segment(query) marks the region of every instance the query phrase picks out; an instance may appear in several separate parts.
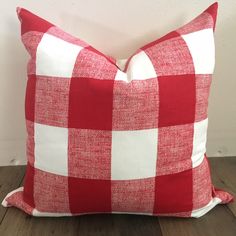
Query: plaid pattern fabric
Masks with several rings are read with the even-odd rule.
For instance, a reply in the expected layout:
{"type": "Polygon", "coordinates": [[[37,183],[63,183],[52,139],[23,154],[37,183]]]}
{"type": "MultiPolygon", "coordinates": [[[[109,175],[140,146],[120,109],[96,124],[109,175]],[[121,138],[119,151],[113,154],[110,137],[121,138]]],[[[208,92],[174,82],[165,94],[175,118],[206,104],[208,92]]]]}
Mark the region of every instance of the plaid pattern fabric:
{"type": "Polygon", "coordinates": [[[118,61],[98,51],[85,42],[66,33],[57,27],[24,9],[18,8],[18,16],[21,22],[22,40],[31,57],[28,64],[28,79],[25,102],[25,110],[27,133],[27,152],[28,162],[24,186],[8,194],[3,202],[3,206],[15,206],[32,215],[39,216],[62,216],[92,213],[126,213],[188,217],[198,217],[203,215],[219,203],[226,203],[233,199],[231,195],[212,186],[206,154],[207,112],[209,91],[214,67],[214,33],[217,10],[217,2],[186,25],[140,48],[127,61],[118,61]]]}

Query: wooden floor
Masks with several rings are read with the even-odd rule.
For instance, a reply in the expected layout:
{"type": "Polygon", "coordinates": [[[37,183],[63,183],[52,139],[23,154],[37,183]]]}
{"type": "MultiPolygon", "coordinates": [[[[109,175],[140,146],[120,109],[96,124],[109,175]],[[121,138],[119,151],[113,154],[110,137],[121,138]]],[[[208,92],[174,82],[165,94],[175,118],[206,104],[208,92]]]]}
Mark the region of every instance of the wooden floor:
{"type": "MultiPolygon", "coordinates": [[[[0,236],[12,236],[16,235],[23,236],[34,235],[32,236],[60,235],[99,236],[103,235],[126,236],[138,235],[151,236],[153,235],[158,236],[218,236],[236,236],[236,201],[227,205],[220,205],[216,207],[206,215],[198,219],[190,219],[158,217],[127,215],[92,215],[72,217],[56,218],[37,218],[29,216],[15,208],[5,208],[0,205],[0,236]]],[[[227,189],[236,196],[236,157],[228,157],[226,158],[214,158],[210,159],[212,176],[213,182],[217,187],[227,189]]],[[[16,167],[0,167],[0,200],[2,200],[8,192],[16,188],[22,184],[25,168],[23,165],[16,167]]]]}

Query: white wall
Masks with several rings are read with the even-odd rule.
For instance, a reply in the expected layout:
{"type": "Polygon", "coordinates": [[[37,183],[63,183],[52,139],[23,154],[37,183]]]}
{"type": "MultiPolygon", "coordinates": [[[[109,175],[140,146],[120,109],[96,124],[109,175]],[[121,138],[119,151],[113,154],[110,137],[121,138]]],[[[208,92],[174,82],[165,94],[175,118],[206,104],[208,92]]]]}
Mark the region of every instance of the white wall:
{"type": "MultiPolygon", "coordinates": [[[[24,97],[26,82],[26,65],[28,56],[20,40],[19,23],[15,13],[16,6],[25,7],[62,28],[66,31],[85,40],[99,50],[116,58],[126,58],[139,47],[186,23],[210,5],[214,1],[206,0],[145,0],[102,0],[98,1],[92,0],[63,0],[38,1],[26,0],[10,0],[1,2],[0,27],[0,50],[1,54],[0,65],[1,76],[0,83],[0,165],[22,164],[26,163],[25,148],[24,97]]],[[[235,71],[236,67],[235,59],[236,51],[236,0],[219,0],[219,12],[216,31],[216,69],[211,92],[209,114],[208,156],[229,156],[236,155],[236,97],[235,93],[236,83],[235,71]]]]}

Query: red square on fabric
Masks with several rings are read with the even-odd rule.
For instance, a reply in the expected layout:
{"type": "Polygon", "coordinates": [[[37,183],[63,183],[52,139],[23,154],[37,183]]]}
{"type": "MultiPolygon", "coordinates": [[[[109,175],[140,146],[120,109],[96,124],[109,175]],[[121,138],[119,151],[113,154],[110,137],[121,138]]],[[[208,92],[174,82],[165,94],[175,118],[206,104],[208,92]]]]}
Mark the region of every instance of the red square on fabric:
{"type": "Polygon", "coordinates": [[[191,160],[193,145],[193,140],[194,124],[184,124],[186,125],[181,125],[165,127],[158,128],[158,147],[157,170],[157,175],[161,175],[172,174],[186,170],[192,168],[192,160],[191,160]]]}
{"type": "Polygon", "coordinates": [[[71,213],[84,213],[95,212],[93,213],[100,212],[111,212],[111,181],[109,180],[80,179],[80,178],[69,177],[68,181],[69,185],[69,195],[70,209],[71,213]]]}
{"type": "Polygon", "coordinates": [[[212,79],[212,75],[208,74],[197,74],[196,77],[196,105],[195,122],[197,122],[203,120],[207,118],[208,101],[211,83],[212,79]]]}
{"type": "Polygon", "coordinates": [[[198,166],[194,168],[193,168],[192,172],[193,176],[193,210],[196,209],[201,208],[208,204],[212,198],[212,185],[211,178],[208,161],[207,161],[206,157],[205,157],[202,163],[198,166]]]}
{"type": "Polygon", "coordinates": [[[36,82],[36,76],[34,75],[28,75],[27,85],[25,99],[25,116],[26,120],[33,121],[34,123],[35,117],[35,100],[36,82]]]}
{"type": "MultiPolygon", "coordinates": [[[[183,38],[180,36],[172,38],[167,36],[163,37],[164,41],[159,42],[145,49],[145,52],[149,57],[155,69],[158,76],[178,75],[187,74],[194,74],[195,70],[191,54],[187,45],[183,38]]],[[[177,32],[175,32],[173,36],[176,36],[177,32]]]]}
{"type": "Polygon", "coordinates": [[[203,12],[205,12],[209,13],[212,17],[213,21],[213,30],[215,30],[215,28],[216,20],[217,16],[218,2],[213,3],[211,6],[210,6],[203,12]]]}
{"type": "Polygon", "coordinates": [[[66,176],[58,175],[43,171],[36,168],[35,169],[34,191],[35,205],[35,206],[38,211],[47,212],[65,213],[70,211],[69,205],[68,188],[68,177],[66,176]]]}
{"type": "Polygon", "coordinates": [[[24,183],[23,198],[24,201],[33,208],[35,207],[34,196],[34,177],[35,171],[34,167],[27,163],[26,172],[24,179],[24,183]]]}
{"type": "Polygon", "coordinates": [[[22,35],[27,32],[32,31],[46,32],[49,28],[53,26],[54,25],[45,20],[22,8],[18,8],[17,10],[18,16],[21,21],[21,33],[22,35]]]}
{"type": "Polygon", "coordinates": [[[112,122],[113,130],[133,130],[146,129],[157,128],[158,123],[159,101],[158,87],[158,83],[157,79],[148,79],[146,80],[134,80],[129,83],[122,81],[115,81],[114,87],[114,91],[113,112],[113,120],[112,122]]]}
{"type": "Polygon", "coordinates": [[[155,189],[156,194],[155,197],[154,214],[163,213],[170,213],[183,212],[192,211],[193,203],[192,176],[192,169],[174,174],[159,176],[156,177],[156,184],[155,182],[156,190],[155,189]]]}
{"type": "Polygon", "coordinates": [[[109,58],[108,58],[103,54],[97,51],[90,46],[83,49],[79,54],[76,60],[76,61],[73,72],[72,77],[80,77],[91,78],[101,80],[114,80],[115,77],[117,72],[117,68],[113,62],[112,64],[109,58]]]}
{"type": "Polygon", "coordinates": [[[37,31],[31,32],[31,31],[23,35],[22,36],[22,41],[24,45],[31,57],[29,59],[27,67],[27,75],[36,74],[36,56],[37,48],[40,42],[41,41],[44,34],[45,33],[39,32],[35,32],[37,31]]]}
{"type": "Polygon", "coordinates": [[[70,79],[66,78],[53,77],[45,76],[37,76],[36,90],[35,107],[35,121],[38,123],[52,126],[63,127],[68,127],[68,117],[69,97],[70,79]]]}
{"type": "Polygon", "coordinates": [[[94,130],[84,129],[77,129],[69,128],[68,153],[68,175],[72,177],[86,178],[93,179],[111,179],[111,138],[112,134],[111,131],[94,130]]]}
{"type": "Polygon", "coordinates": [[[159,127],[163,127],[168,126],[185,124],[190,123],[194,123],[195,115],[195,104],[196,100],[195,95],[196,94],[195,87],[195,75],[174,75],[172,76],[161,76],[158,78],[159,82],[160,105],[159,108],[159,127]]]}
{"type": "Polygon", "coordinates": [[[68,123],[69,128],[77,128],[101,130],[112,130],[112,117],[113,95],[113,86],[114,80],[102,80],[87,78],[73,77],[71,80],[69,100],[69,125],[68,123]]]}
{"type": "Polygon", "coordinates": [[[140,212],[153,214],[153,211],[155,195],[155,178],[145,178],[147,179],[127,180],[114,180],[111,182],[112,196],[112,211],[115,212],[134,212],[138,213],[140,212]]]}
{"type": "Polygon", "coordinates": [[[157,45],[157,44],[170,39],[177,37],[181,36],[180,35],[177,31],[171,31],[171,32],[165,35],[160,38],[149,43],[141,48],[143,50],[145,50],[153,46],[157,45]]]}

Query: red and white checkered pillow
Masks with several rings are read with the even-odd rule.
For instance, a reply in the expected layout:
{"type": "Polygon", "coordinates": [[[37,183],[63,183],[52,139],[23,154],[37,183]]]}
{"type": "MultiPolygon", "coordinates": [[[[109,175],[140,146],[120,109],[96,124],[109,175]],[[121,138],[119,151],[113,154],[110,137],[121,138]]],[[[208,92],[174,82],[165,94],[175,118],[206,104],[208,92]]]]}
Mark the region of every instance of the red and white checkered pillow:
{"type": "Polygon", "coordinates": [[[226,203],[232,200],[232,196],[221,190],[217,190],[212,186],[209,168],[206,156],[207,116],[208,97],[214,66],[214,33],[217,10],[216,2],[188,24],[138,49],[127,61],[117,61],[97,50],[87,43],[66,33],[57,27],[22,8],[17,10],[21,25],[22,40],[31,57],[28,64],[28,79],[25,102],[25,111],[27,131],[27,170],[23,187],[17,189],[7,195],[2,204],[7,207],[15,206],[34,216],[65,216],[92,213],[140,213],[150,215],[159,215],[189,217],[198,217],[203,215],[219,203],[226,203]]]}

